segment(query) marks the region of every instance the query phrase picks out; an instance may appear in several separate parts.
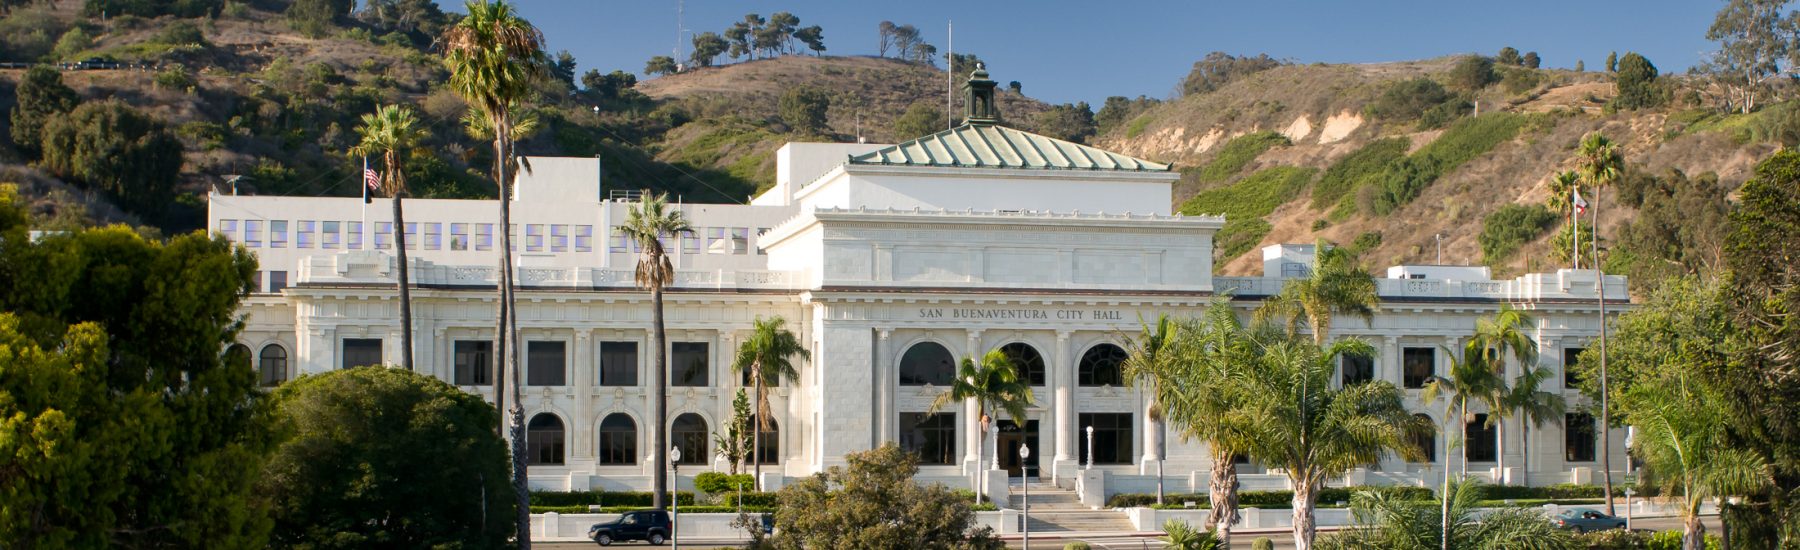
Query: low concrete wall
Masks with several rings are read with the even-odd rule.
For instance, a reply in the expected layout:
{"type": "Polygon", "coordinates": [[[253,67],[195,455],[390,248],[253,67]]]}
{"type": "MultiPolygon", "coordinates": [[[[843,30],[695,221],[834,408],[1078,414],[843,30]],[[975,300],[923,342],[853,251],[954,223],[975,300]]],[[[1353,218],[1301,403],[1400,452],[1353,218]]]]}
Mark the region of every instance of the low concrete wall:
{"type": "MultiPolygon", "coordinates": [[[[1145,507],[1122,510],[1138,531],[1160,531],[1164,522],[1171,519],[1181,520],[1196,526],[1203,525],[1210,510],[1200,509],[1159,510],[1145,507]]],[[[1237,529],[1292,528],[1292,510],[1287,508],[1275,509],[1241,508],[1239,512],[1240,520],[1237,529]]],[[[1679,506],[1674,503],[1642,498],[1632,498],[1628,508],[1633,517],[1665,517],[1679,515],[1679,506]]],[[[1353,525],[1354,519],[1348,508],[1315,508],[1314,513],[1316,527],[1343,527],[1353,525]]],[[[1565,508],[1586,508],[1599,509],[1602,505],[1582,505],[1560,506],[1552,504],[1536,508],[1548,517],[1557,515],[1565,508]]],[[[1717,514],[1717,507],[1709,503],[1702,506],[1701,514],[1717,514]]],[[[1476,512],[1477,517],[1501,508],[1484,508],[1476,512]]],[[[1627,506],[1621,499],[1620,516],[1626,515],[1627,506]]]]}
{"type": "MultiPolygon", "coordinates": [[[[609,521],[617,518],[619,514],[561,514],[553,513],[532,514],[532,532],[534,540],[547,541],[587,541],[586,533],[593,524],[609,521]]],[[[739,516],[733,513],[680,513],[676,521],[679,536],[685,538],[705,539],[748,540],[748,534],[730,524],[739,516]]]]}

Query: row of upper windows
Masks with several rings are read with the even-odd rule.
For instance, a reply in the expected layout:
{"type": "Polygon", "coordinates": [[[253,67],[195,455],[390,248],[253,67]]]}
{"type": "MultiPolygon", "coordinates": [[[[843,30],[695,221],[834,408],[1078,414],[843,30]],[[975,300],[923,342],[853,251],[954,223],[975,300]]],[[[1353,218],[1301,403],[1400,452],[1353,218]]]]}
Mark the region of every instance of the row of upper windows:
{"type": "MultiPolygon", "coordinates": [[[[1432,377],[1437,375],[1437,349],[1428,347],[1407,347],[1402,349],[1401,359],[1402,375],[1402,387],[1410,389],[1423,388],[1432,377]]],[[[1341,361],[1342,384],[1347,385],[1371,381],[1375,378],[1374,358],[1364,357],[1344,356],[1341,361]]],[[[1585,348],[1563,348],[1561,362],[1564,378],[1564,388],[1574,388],[1579,384],[1580,378],[1576,368],[1579,357],[1585,348]]]]}
{"type": "MultiPolygon", "coordinates": [[[[523,359],[527,386],[568,386],[568,343],[561,341],[526,341],[523,359]]],[[[494,367],[493,342],[486,340],[457,340],[452,343],[452,383],[459,386],[484,386],[492,383],[494,367]]],[[[600,344],[597,386],[639,387],[639,343],[630,341],[604,341],[600,344]]],[[[710,385],[710,345],[705,342],[670,342],[669,347],[669,385],[679,387],[706,387],[710,385]]],[[[384,364],[381,338],[347,338],[343,340],[339,367],[344,368],[384,364]]],[[[740,383],[749,386],[748,373],[743,373],[740,383]]],[[[780,386],[780,380],[765,380],[768,386],[780,386]]]]}
{"type": "MultiPolygon", "coordinates": [[[[252,248],[289,248],[306,249],[341,249],[356,250],[364,248],[365,223],[356,221],[221,219],[217,230],[219,234],[252,248]]],[[[493,250],[496,223],[406,222],[404,231],[407,250],[493,250]]],[[[513,248],[518,249],[522,240],[525,252],[591,252],[594,226],[567,224],[524,224],[524,238],[519,240],[519,224],[512,224],[513,248]]],[[[700,227],[692,233],[659,239],[667,252],[687,255],[712,254],[749,254],[751,227],[700,227]]],[[[616,226],[612,231],[608,251],[615,253],[639,253],[642,248],[616,226]]],[[[394,226],[393,222],[374,222],[373,248],[383,250],[393,248],[394,226]]],[[[766,232],[767,228],[757,228],[756,235],[766,232]]]]}

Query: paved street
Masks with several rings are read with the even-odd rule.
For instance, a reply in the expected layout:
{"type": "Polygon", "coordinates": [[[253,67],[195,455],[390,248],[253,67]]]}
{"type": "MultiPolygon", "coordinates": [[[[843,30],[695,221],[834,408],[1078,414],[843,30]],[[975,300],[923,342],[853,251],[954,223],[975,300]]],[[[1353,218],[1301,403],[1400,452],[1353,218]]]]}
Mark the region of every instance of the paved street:
{"type": "MultiPolygon", "coordinates": [[[[1127,536],[1105,537],[1041,538],[1034,535],[1031,542],[1033,547],[1048,550],[1060,549],[1064,543],[1074,540],[1080,540],[1088,543],[1096,550],[1125,550],[1156,549],[1164,547],[1154,536],[1132,537],[1127,536]]],[[[1255,538],[1265,536],[1272,540],[1276,549],[1292,549],[1293,545],[1288,531],[1259,530],[1251,533],[1235,532],[1232,548],[1248,549],[1255,538]]],[[[1668,530],[1681,528],[1679,519],[1670,517],[1633,521],[1633,528],[1640,530],[1668,530]]],[[[554,550],[590,549],[598,547],[592,543],[558,542],[554,543],[536,543],[533,547],[554,550]]],[[[1709,533],[1718,533],[1720,528],[1717,516],[1709,516],[1703,519],[1709,533]]],[[[710,548],[736,548],[738,545],[683,545],[683,548],[701,549],[710,548]]],[[[645,543],[614,544],[625,547],[648,547],[645,543]]],[[[1023,542],[1013,539],[1010,543],[1011,548],[1023,548],[1023,542]]]]}

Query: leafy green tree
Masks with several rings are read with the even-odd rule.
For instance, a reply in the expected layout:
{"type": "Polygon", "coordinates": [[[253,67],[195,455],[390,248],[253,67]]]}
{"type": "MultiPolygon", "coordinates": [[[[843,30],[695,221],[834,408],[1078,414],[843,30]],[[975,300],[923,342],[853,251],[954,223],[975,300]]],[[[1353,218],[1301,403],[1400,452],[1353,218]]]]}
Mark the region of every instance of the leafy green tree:
{"type": "Polygon", "coordinates": [[[1758,94],[1768,80],[1789,72],[1793,67],[1796,42],[1791,30],[1800,22],[1800,15],[1788,9],[1788,2],[1773,0],[1728,0],[1717,13],[1705,36],[1707,40],[1720,42],[1720,48],[1707,67],[1721,75],[1741,113],[1748,114],[1755,108],[1758,94]]]}
{"type": "Polygon", "coordinates": [[[1500,79],[1494,68],[1494,61],[1488,57],[1476,55],[1470,55],[1462,58],[1453,66],[1448,76],[1452,87],[1465,92],[1477,92],[1500,79]]]}
{"type": "Polygon", "coordinates": [[[574,88],[577,68],[577,63],[574,57],[566,49],[557,52],[547,67],[550,76],[554,81],[561,82],[570,88],[574,88]]]}
{"type": "Polygon", "coordinates": [[[1341,355],[1369,356],[1373,350],[1367,343],[1354,339],[1337,341],[1328,348],[1290,334],[1264,342],[1265,352],[1254,362],[1232,372],[1232,384],[1241,404],[1228,414],[1230,421],[1247,435],[1245,450],[1250,458],[1285,472],[1293,488],[1293,537],[1297,550],[1311,550],[1316,533],[1314,510],[1318,493],[1327,480],[1341,476],[1351,468],[1377,463],[1387,452],[1398,452],[1413,458],[1421,455],[1411,442],[1415,435],[1429,429],[1406,409],[1402,390],[1383,380],[1334,389],[1332,382],[1341,355]]]}
{"type": "Polygon", "coordinates": [[[1432,108],[1451,101],[1458,101],[1441,84],[1429,78],[1420,77],[1392,83],[1373,101],[1365,108],[1366,112],[1376,118],[1398,121],[1415,120],[1432,108]]]}
{"type": "Polygon", "coordinates": [[[617,100],[626,97],[627,93],[632,91],[637,81],[636,75],[619,70],[602,75],[596,70],[590,70],[582,76],[581,81],[587,92],[603,100],[617,100]]]}
{"type": "Polygon", "coordinates": [[[944,112],[936,106],[936,102],[928,101],[918,101],[909,106],[905,112],[895,120],[893,132],[896,140],[908,140],[932,134],[942,130],[945,118],[944,112]]]}
{"type": "MultiPolygon", "coordinates": [[[[1096,112],[1094,119],[1097,134],[1106,134],[1123,125],[1150,109],[1160,104],[1160,100],[1141,95],[1134,99],[1121,96],[1111,96],[1106,99],[1101,108],[1096,112]]],[[[1020,89],[1015,89],[1013,93],[1021,93],[1020,89]]]]}
{"type": "Polygon", "coordinates": [[[0,411],[0,492],[0,537],[10,548],[210,547],[261,548],[270,528],[265,502],[254,491],[254,482],[275,441],[268,427],[270,410],[245,351],[226,347],[237,339],[239,302],[250,289],[257,269],[255,258],[242,248],[198,232],[160,242],[147,240],[120,225],[28,239],[24,205],[10,187],[0,189],[0,261],[0,350],[0,411]]]}
{"type": "Polygon", "coordinates": [[[74,90],[63,84],[60,71],[48,66],[34,66],[26,71],[15,88],[16,101],[10,113],[10,133],[13,143],[30,158],[37,158],[42,152],[42,131],[51,119],[73,110],[80,102],[80,98],[74,90]]]}
{"type": "Polygon", "coordinates": [[[295,0],[284,10],[284,15],[293,28],[310,37],[318,38],[326,35],[336,28],[340,15],[349,13],[354,4],[354,0],[295,0]]]}
{"type": "Polygon", "coordinates": [[[78,54],[92,47],[93,38],[81,26],[74,26],[62,34],[58,39],[52,53],[57,60],[74,60],[78,54]]]}
{"type": "Polygon", "coordinates": [[[1538,69],[1541,64],[1541,59],[1537,52],[1533,51],[1525,54],[1522,61],[1524,67],[1532,69],[1538,69]]]}
{"type": "Polygon", "coordinates": [[[1664,94],[1662,89],[1658,84],[1658,73],[1656,68],[1649,60],[1634,52],[1627,52],[1618,62],[1615,81],[1618,93],[1608,104],[1619,109],[1631,110],[1655,107],[1663,104],[1664,94]]]}
{"type": "Polygon", "coordinates": [[[398,265],[397,284],[400,300],[402,346],[401,353],[401,366],[408,371],[414,370],[412,308],[404,215],[403,210],[403,199],[408,193],[402,158],[427,136],[411,108],[400,105],[384,105],[375,112],[363,115],[357,131],[361,136],[361,142],[350,150],[350,154],[366,158],[371,155],[378,156],[385,168],[380,180],[383,191],[391,198],[396,252],[398,265]]]}
{"type": "Polygon", "coordinates": [[[1482,233],[1477,237],[1483,253],[1483,262],[1492,265],[1502,262],[1520,247],[1540,236],[1557,224],[1559,217],[1541,205],[1506,204],[1484,219],[1482,233]]]}
{"type": "Polygon", "coordinates": [[[780,491],[773,536],[765,537],[759,528],[752,530],[752,548],[791,550],[818,548],[893,548],[999,550],[1005,546],[988,528],[975,528],[970,504],[941,484],[921,485],[912,477],[918,472],[917,457],[890,443],[869,451],[846,454],[846,466],[832,466],[823,473],[803,478],[780,491]]]}
{"type": "Polygon", "coordinates": [[[1381,306],[1374,277],[1360,267],[1351,251],[1321,239],[1315,244],[1313,260],[1305,277],[1284,280],[1280,293],[1265,301],[1256,311],[1257,318],[1281,322],[1285,325],[1290,335],[1297,334],[1302,323],[1311,329],[1313,341],[1321,346],[1328,341],[1331,325],[1336,314],[1350,314],[1361,318],[1367,324],[1372,322],[1373,313],[1381,306]]]}
{"type": "Polygon", "coordinates": [[[1214,50],[1195,63],[1180,85],[1180,89],[1183,95],[1191,95],[1207,93],[1218,89],[1234,81],[1256,73],[1280,67],[1283,63],[1264,54],[1239,57],[1214,50]]]}
{"type": "Polygon", "coordinates": [[[680,209],[669,209],[665,195],[646,191],[639,202],[628,209],[627,220],[619,229],[643,251],[636,265],[634,278],[636,287],[650,291],[652,300],[651,346],[654,351],[651,381],[656,411],[656,429],[652,431],[651,443],[655,469],[653,506],[660,510],[666,506],[668,445],[665,427],[669,425],[667,417],[667,374],[666,333],[664,317],[664,289],[675,281],[675,270],[663,246],[663,240],[694,232],[680,209]]]}
{"type": "Polygon", "coordinates": [[[792,37],[800,21],[798,17],[786,11],[772,13],[765,24],[756,35],[756,40],[759,46],[770,52],[769,56],[792,51],[792,37]]]}
{"type": "Polygon", "coordinates": [[[985,62],[979,58],[976,54],[970,53],[953,53],[950,65],[950,71],[953,76],[960,77],[965,77],[975,71],[978,66],[985,66],[985,62]]]}
{"type": "Polygon", "coordinates": [[[1619,204],[1638,210],[1638,214],[1618,228],[1616,241],[1609,248],[1605,268],[1610,272],[1626,274],[1634,292],[1641,294],[1674,277],[1716,272],[1725,268],[1724,244],[1730,233],[1731,196],[1737,185],[1720,181],[1716,174],[1707,173],[1691,178],[1677,170],[1671,169],[1661,174],[1652,174],[1637,170],[1628,171],[1615,187],[1619,204]]]}
{"type": "Polygon", "coordinates": [[[1093,113],[1086,101],[1073,104],[1055,105],[1035,116],[1035,129],[1043,135],[1072,142],[1082,143],[1097,132],[1093,113]]]}
{"type": "Polygon", "coordinates": [[[222,6],[224,0],[84,0],[82,14],[88,17],[97,18],[104,14],[108,16],[129,15],[148,18],[169,15],[185,18],[191,18],[216,15],[222,6]]]}
{"type": "Polygon", "coordinates": [[[1461,480],[1453,483],[1439,498],[1439,502],[1421,502],[1408,499],[1398,494],[1376,490],[1355,492],[1350,499],[1355,525],[1319,539],[1319,548],[1333,550],[1431,550],[1443,548],[1466,550],[1507,550],[1527,548],[1539,550],[1576,550],[1584,548],[1566,532],[1558,529],[1539,511],[1527,508],[1505,508],[1477,516],[1484,488],[1473,480],[1461,480]],[[1450,525],[1449,530],[1441,529],[1439,525],[1450,525]]]}
{"type": "MultiPolygon", "coordinates": [[[[718,34],[713,32],[704,32],[692,37],[692,51],[690,55],[690,62],[697,67],[711,67],[719,55],[723,54],[729,50],[730,44],[718,34]]],[[[665,56],[657,56],[651,59],[654,65],[658,59],[668,60],[668,71],[661,74],[672,74],[675,68],[672,58],[665,56]]],[[[653,73],[651,67],[647,65],[645,72],[649,74],[653,73]]]]}
{"type": "Polygon", "coordinates": [[[808,49],[814,52],[816,57],[821,55],[823,51],[827,49],[823,41],[822,27],[817,25],[793,29],[792,36],[803,43],[808,49]]]}
{"type": "Polygon", "coordinates": [[[1617,63],[1618,57],[1616,51],[1610,52],[1606,59],[1605,67],[1607,72],[1616,72],[1617,68],[1617,63]]]}
{"type": "Polygon", "coordinates": [[[117,100],[81,104],[70,112],[51,117],[41,130],[43,153],[42,166],[59,177],[78,180],[91,188],[103,191],[120,205],[141,213],[154,214],[161,212],[176,184],[183,161],[181,143],[162,123],[117,100]]]}
{"type": "MultiPolygon", "coordinates": [[[[746,56],[751,60],[755,59],[756,52],[752,45],[752,27],[748,21],[739,21],[727,28],[724,33],[724,37],[730,44],[727,55],[734,60],[746,56]]],[[[746,19],[756,16],[752,14],[746,19]]]]}
{"type": "MultiPolygon", "coordinates": [[[[470,117],[483,118],[494,139],[493,179],[497,188],[500,227],[510,227],[511,181],[506,175],[513,158],[515,107],[536,92],[535,85],[544,75],[547,62],[542,33],[516,13],[504,0],[467,0],[465,16],[441,36],[451,89],[471,105],[470,117]]],[[[526,474],[525,431],[519,373],[512,259],[511,231],[502,231],[497,249],[498,293],[495,356],[496,363],[495,392],[496,408],[506,410],[506,436],[512,445],[513,483],[516,500],[516,541],[522,546],[530,546],[529,493],[526,474]],[[502,388],[510,372],[514,403],[507,409],[502,388]]]]}
{"type": "Polygon", "coordinates": [[[1677,495],[1684,530],[1683,545],[1684,550],[1703,550],[1705,529],[1700,519],[1700,506],[1714,498],[1757,492],[1770,485],[1767,462],[1751,450],[1734,447],[1727,437],[1724,398],[1679,372],[1677,376],[1634,386],[1619,401],[1619,408],[1626,423],[1639,429],[1633,443],[1634,455],[1643,460],[1647,474],[1661,488],[1664,495],[1677,495]]]}
{"type": "Polygon", "coordinates": [[[1523,60],[1518,50],[1510,46],[1507,46],[1500,49],[1494,59],[1495,63],[1505,65],[1519,66],[1523,64],[1523,60]]]}
{"type": "Polygon", "coordinates": [[[491,428],[498,420],[498,411],[482,399],[435,378],[400,369],[366,367],[301,377],[282,386],[275,395],[279,430],[287,436],[263,471],[262,492],[273,504],[274,530],[270,541],[276,546],[313,548],[432,547],[501,548],[507,546],[514,505],[506,495],[509,489],[506,444],[491,428]]]}
{"type": "Polygon", "coordinates": [[[1210,509],[1206,524],[1207,530],[1215,530],[1222,541],[1229,543],[1233,526],[1238,520],[1238,480],[1235,459],[1244,452],[1249,435],[1227,415],[1239,405],[1238,394],[1232,391],[1232,373],[1253,364],[1263,349],[1260,344],[1269,335],[1245,330],[1228,300],[1220,298],[1208,306],[1201,317],[1181,321],[1172,329],[1158,328],[1131,342],[1132,354],[1143,359],[1125,362],[1126,373],[1134,382],[1147,380],[1164,419],[1184,437],[1207,443],[1212,461],[1209,488],[1210,509]],[[1174,349],[1154,352],[1138,351],[1166,348],[1174,349]]]}
{"type": "Polygon", "coordinates": [[[765,320],[759,317],[754,321],[752,332],[740,345],[732,365],[735,372],[745,373],[756,393],[756,419],[751,456],[755,471],[757,490],[762,490],[761,469],[764,459],[760,454],[762,434],[769,432],[774,413],[765,390],[768,385],[779,385],[784,380],[792,383],[798,380],[798,373],[791,359],[797,357],[803,360],[810,358],[810,353],[796,335],[785,328],[786,319],[776,316],[765,320]]]}
{"type": "MultiPolygon", "coordinates": [[[[980,441],[985,442],[989,431],[996,423],[993,414],[1004,412],[1014,422],[1022,425],[1027,417],[1025,411],[1035,400],[1029,381],[1022,379],[1011,359],[1001,350],[996,349],[988,352],[978,365],[973,358],[964,358],[951,387],[936,397],[927,409],[933,414],[948,406],[969,401],[976,405],[980,441]]],[[[983,442],[978,449],[976,467],[982,469],[985,446],[983,442]]],[[[982,497],[981,490],[976,490],[976,503],[980,503],[982,497]]]]}
{"type": "Polygon", "coordinates": [[[807,86],[789,88],[779,99],[778,105],[782,121],[788,125],[794,132],[811,135],[822,134],[829,130],[827,123],[827,115],[830,105],[830,97],[822,90],[807,86]]]}
{"type": "Polygon", "coordinates": [[[676,63],[671,56],[654,56],[647,62],[643,72],[646,75],[666,75],[675,74],[678,70],[676,63]]]}

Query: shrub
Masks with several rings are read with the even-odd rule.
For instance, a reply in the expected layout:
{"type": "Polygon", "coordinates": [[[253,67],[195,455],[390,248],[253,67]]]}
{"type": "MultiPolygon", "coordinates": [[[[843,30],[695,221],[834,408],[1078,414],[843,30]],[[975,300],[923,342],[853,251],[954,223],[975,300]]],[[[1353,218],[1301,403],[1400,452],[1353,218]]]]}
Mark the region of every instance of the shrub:
{"type": "Polygon", "coordinates": [[[43,166],[60,177],[78,179],[90,188],[106,191],[118,204],[140,213],[160,212],[176,182],[183,161],[181,143],[162,123],[116,100],[81,104],[71,112],[51,117],[42,130],[43,144],[43,166]]]}
{"type": "Polygon", "coordinates": [[[1523,205],[1507,204],[1488,216],[1483,223],[1483,232],[1477,237],[1483,253],[1483,262],[1492,265],[1504,260],[1526,243],[1537,238],[1553,227],[1560,217],[1540,204],[1523,205]]]}
{"type": "Polygon", "coordinates": [[[1315,170],[1288,166],[1278,166],[1260,170],[1231,185],[1203,192],[1183,203],[1180,210],[1184,215],[1223,214],[1226,218],[1226,224],[1215,237],[1215,257],[1222,260],[1241,255],[1255,245],[1272,228],[1264,218],[1280,205],[1294,199],[1313,177],[1315,170]]]}
{"type": "Polygon", "coordinates": [[[115,17],[128,14],[140,17],[156,17],[166,15],[189,18],[207,16],[220,8],[223,0],[175,0],[171,1],[133,0],[85,0],[83,7],[84,15],[97,18],[103,14],[115,17]]]}
{"type": "Polygon", "coordinates": [[[1502,71],[1501,85],[1504,90],[1510,94],[1521,94],[1534,88],[1540,84],[1542,80],[1540,73],[1536,70],[1521,68],[1511,68],[1502,71]]]}
{"type": "Polygon", "coordinates": [[[1326,169],[1312,189],[1312,207],[1321,208],[1339,202],[1356,188],[1378,176],[1392,164],[1405,156],[1411,141],[1403,136],[1376,140],[1341,158],[1326,169]]]}
{"type": "Polygon", "coordinates": [[[779,493],[773,492],[744,492],[741,497],[735,493],[727,493],[723,495],[723,502],[728,506],[737,506],[741,503],[745,508],[772,508],[779,505],[779,493]]]}
{"type": "Polygon", "coordinates": [[[1472,92],[1479,91],[1499,79],[1495,72],[1492,59],[1477,55],[1465,57],[1456,64],[1450,72],[1449,77],[1452,86],[1463,91],[1472,92]]]}
{"type": "Polygon", "coordinates": [[[1365,108],[1365,112],[1375,118],[1393,121],[1413,120],[1419,117],[1427,110],[1450,100],[1454,97],[1437,82],[1429,78],[1419,77],[1393,83],[1365,108]]]}
{"type": "Polygon", "coordinates": [[[1199,169],[1198,178],[1203,181],[1225,181],[1241,172],[1247,165],[1267,150],[1277,145],[1285,146],[1292,144],[1283,134],[1267,131],[1247,134],[1233,138],[1222,147],[1213,159],[1199,169]]]}
{"type": "MultiPolygon", "coordinates": [[[[1644,548],[1648,550],[1683,550],[1683,532],[1679,530],[1656,531],[1647,538],[1644,548]]],[[[1721,545],[1721,539],[1716,535],[1708,534],[1704,536],[1704,550],[1718,550],[1721,545]]]]}
{"type": "Polygon", "coordinates": [[[1418,125],[1418,129],[1425,130],[1442,128],[1469,114],[1473,108],[1470,103],[1458,98],[1437,104],[1421,114],[1418,125]]]}
{"type": "Polygon", "coordinates": [[[1374,215],[1385,215],[1413,200],[1440,176],[1487,152],[1500,143],[1513,138],[1529,120],[1529,116],[1500,112],[1463,120],[1453,125],[1438,138],[1415,153],[1394,164],[1376,180],[1376,191],[1371,206],[1374,215]]]}
{"type": "MultiPolygon", "coordinates": [[[[535,491],[530,494],[530,501],[533,506],[582,506],[595,505],[646,508],[653,504],[654,495],[650,492],[600,491],[535,491]]],[[[676,493],[677,502],[684,506],[692,505],[695,497],[692,492],[683,491],[676,493]]]]}
{"type": "Polygon", "coordinates": [[[182,64],[173,64],[158,72],[153,78],[154,84],[160,88],[176,91],[183,91],[194,87],[198,84],[194,78],[182,64]]]}
{"type": "Polygon", "coordinates": [[[1091,548],[1089,544],[1079,541],[1075,541],[1064,544],[1063,550],[1090,550],[1091,548]]]}
{"type": "MultiPolygon", "coordinates": [[[[637,506],[605,506],[596,511],[585,505],[551,506],[534,505],[530,507],[532,513],[584,514],[589,513],[613,514],[646,509],[649,505],[637,506]]],[[[736,507],[679,504],[679,513],[733,513],[740,512],[736,507]]],[[[760,508],[744,507],[743,512],[761,513],[774,512],[775,508],[760,508]]]]}
{"type": "MultiPolygon", "coordinates": [[[[1495,500],[1518,499],[1575,499],[1604,498],[1604,491],[1602,486],[1565,483],[1539,487],[1507,485],[1483,485],[1483,498],[1495,500]]],[[[1622,494],[1621,490],[1615,490],[1615,494],[1622,494]]]]}
{"type": "Polygon", "coordinates": [[[1573,537],[1579,547],[1589,550],[1646,550],[1649,535],[1642,532],[1619,530],[1614,529],[1577,534],[1573,537]]]}
{"type": "Polygon", "coordinates": [[[1148,115],[1142,115],[1132,120],[1127,127],[1127,138],[1134,138],[1141,134],[1143,131],[1153,119],[1148,115]]]}
{"type": "Polygon", "coordinates": [[[1666,94],[1658,85],[1658,69],[1646,58],[1632,51],[1619,59],[1615,81],[1618,93],[1608,104],[1609,108],[1628,110],[1656,107],[1664,102],[1666,94]]]}
{"type": "Polygon", "coordinates": [[[1252,550],[1274,550],[1273,541],[1267,537],[1258,537],[1252,541],[1252,550]]]}
{"type": "Polygon", "coordinates": [[[1237,79],[1280,66],[1281,62],[1263,54],[1253,57],[1247,56],[1239,57],[1216,51],[1208,54],[1202,60],[1195,62],[1189,74],[1184,77],[1180,88],[1183,95],[1201,94],[1215,90],[1237,79]]]}
{"type": "Polygon", "coordinates": [[[209,45],[205,38],[202,30],[192,23],[183,21],[170,25],[156,35],[152,40],[157,43],[173,46],[198,46],[205,47],[209,45]]]}
{"type": "Polygon", "coordinates": [[[798,87],[787,90],[779,99],[779,110],[782,121],[794,132],[805,134],[819,134],[827,130],[827,114],[830,104],[829,96],[820,89],[809,87],[798,87]]]}
{"type": "Polygon", "coordinates": [[[714,494],[733,493],[739,490],[754,490],[755,484],[753,476],[749,474],[732,475],[716,472],[705,472],[695,476],[694,481],[695,488],[705,493],[714,494]]]}
{"type": "Polygon", "coordinates": [[[1370,231],[1359,234],[1352,242],[1350,246],[1353,255],[1359,255],[1364,252],[1371,250],[1378,246],[1382,243],[1382,234],[1378,231],[1370,231]]]}
{"type": "Polygon", "coordinates": [[[71,28],[58,39],[53,50],[53,56],[60,60],[74,60],[79,54],[92,46],[92,37],[85,32],[80,26],[71,28]]]}

